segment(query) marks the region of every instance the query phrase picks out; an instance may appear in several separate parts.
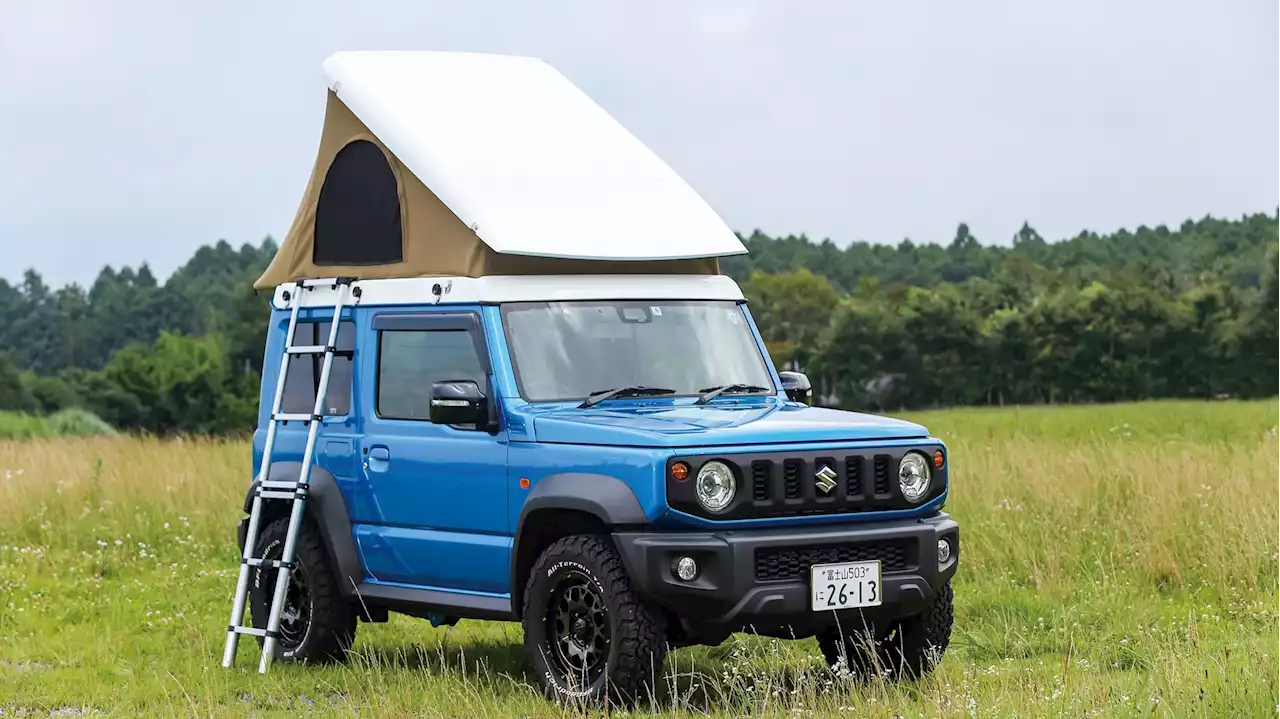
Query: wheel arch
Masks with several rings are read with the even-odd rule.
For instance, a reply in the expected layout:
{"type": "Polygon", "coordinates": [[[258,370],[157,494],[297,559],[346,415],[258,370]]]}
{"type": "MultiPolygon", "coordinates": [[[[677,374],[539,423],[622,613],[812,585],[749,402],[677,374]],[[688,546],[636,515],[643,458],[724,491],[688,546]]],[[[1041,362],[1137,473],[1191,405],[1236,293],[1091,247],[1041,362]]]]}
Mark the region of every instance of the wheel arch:
{"type": "Polygon", "coordinates": [[[536,560],[545,549],[560,538],[580,534],[607,535],[617,529],[632,528],[645,525],[647,520],[639,501],[629,485],[616,477],[587,473],[563,473],[549,476],[539,481],[530,493],[521,510],[513,547],[511,569],[511,602],[513,614],[517,617],[522,616],[525,584],[536,560]]]}
{"type": "MultiPolygon", "coordinates": [[[[305,516],[315,524],[321,537],[333,571],[339,583],[339,590],[343,596],[352,596],[356,586],[365,578],[365,571],[355,544],[351,523],[345,502],[334,476],[322,467],[313,465],[309,477],[309,489],[305,516]]],[[[264,499],[260,528],[272,520],[289,516],[291,506],[288,500],[264,499]]],[[[271,464],[268,481],[297,481],[301,470],[301,462],[281,462],[271,464]]],[[[244,512],[249,514],[258,482],[255,478],[245,497],[244,512]]]]}

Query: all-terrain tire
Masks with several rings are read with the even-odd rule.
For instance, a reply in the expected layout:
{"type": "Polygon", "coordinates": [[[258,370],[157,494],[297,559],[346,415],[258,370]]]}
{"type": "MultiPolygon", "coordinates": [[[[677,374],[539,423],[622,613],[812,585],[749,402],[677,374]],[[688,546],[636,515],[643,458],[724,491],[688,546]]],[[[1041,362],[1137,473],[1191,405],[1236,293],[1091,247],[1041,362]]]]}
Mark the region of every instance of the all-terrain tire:
{"type": "Polygon", "coordinates": [[[577,535],[560,539],[547,548],[536,561],[525,586],[523,626],[528,663],[549,698],[565,703],[598,704],[608,699],[624,704],[632,704],[655,697],[661,680],[667,647],[666,617],[636,594],[618,553],[606,536],[577,535]],[[565,644],[556,638],[558,612],[548,610],[550,603],[557,602],[563,585],[577,581],[587,593],[594,591],[602,607],[608,636],[606,649],[600,653],[604,659],[603,668],[597,677],[584,671],[580,677],[565,671],[562,656],[555,653],[565,644]]]}
{"type": "MultiPolygon", "coordinates": [[[[304,521],[296,544],[294,580],[301,582],[303,589],[289,591],[298,598],[293,607],[299,613],[286,630],[286,622],[282,617],[281,636],[276,644],[275,660],[297,662],[342,661],[353,643],[357,626],[356,609],[342,597],[321,537],[314,526],[304,521]]],[[[251,575],[249,602],[253,625],[261,630],[266,628],[270,603],[275,586],[277,570],[257,566],[251,575]]],[[[289,521],[286,517],[269,522],[260,532],[255,555],[269,559],[281,559],[289,521]]],[[[258,637],[260,647],[265,639],[258,637]]]]}
{"type": "Polygon", "coordinates": [[[893,680],[919,677],[931,671],[941,659],[949,643],[954,619],[953,603],[954,595],[948,582],[936,593],[932,602],[923,612],[897,621],[885,637],[879,640],[872,640],[863,633],[835,628],[818,635],[818,642],[828,666],[835,668],[846,668],[854,675],[867,678],[876,674],[893,680]]]}

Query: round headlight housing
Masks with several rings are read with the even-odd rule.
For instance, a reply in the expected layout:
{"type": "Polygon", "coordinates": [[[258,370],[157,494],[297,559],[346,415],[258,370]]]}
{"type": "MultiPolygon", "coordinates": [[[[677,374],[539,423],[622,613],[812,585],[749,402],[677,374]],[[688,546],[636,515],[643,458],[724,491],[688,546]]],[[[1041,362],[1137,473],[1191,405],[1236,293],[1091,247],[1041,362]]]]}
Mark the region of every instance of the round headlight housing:
{"type": "Polygon", "coordinates": [[[902,459],[899,466],[899,484],[902,495],[910,502],[915,503],[920,501],[927,495],[931,479],[929,461],[922,453],[912,451],[906,454],[902,459]]]}
{"type": "Polygon", "coordinates": [[[709,461],[698,470],[695,483],[696,496],[703,508],[712,513],[718,513],[727,508],[733,500],[736,493],[736,484],[733,472],[725,463],[717,461],[709,461]]]}

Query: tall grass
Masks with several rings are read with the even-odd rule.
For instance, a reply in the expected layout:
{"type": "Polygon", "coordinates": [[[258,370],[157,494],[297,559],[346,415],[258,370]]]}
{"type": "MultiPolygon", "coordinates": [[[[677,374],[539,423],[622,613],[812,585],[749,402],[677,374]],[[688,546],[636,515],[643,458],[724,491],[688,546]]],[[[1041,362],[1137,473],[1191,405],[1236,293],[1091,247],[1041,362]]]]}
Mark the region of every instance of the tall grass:
{"type": "MultiPolygon", "coordinates": [[[[816,657],[816,644],[735,637],[719,647],[679,650],[668,658],[667,692],[640,713],[731,716],[855,715],[860,716],[1272,716],[1277,708],[1278,454],[1276,401],[1214,404],[1168,402],[1092,407],[949,411],[911,415],[949,443],[953,475],[949,509],[961,524],[961,566],[956,582],[957,621],[952,647],[936,674],[915,684],[860,683],[831,675],[816,657]]],[[[427,623],[400,617],[381,625],[362,625],[352,661],[337,667],[278,666],[260,678],[246,656],[232,672],[217,668],[237,562],[233,534],[249,470],[249,447],[243,442],[94,437],[0,442],[0,709],[168,716],[330,715],[503,717],[575,714],[543,702],[524,673],[519,626],[465,621],[453,628],[432,629],[427,623]]]]}

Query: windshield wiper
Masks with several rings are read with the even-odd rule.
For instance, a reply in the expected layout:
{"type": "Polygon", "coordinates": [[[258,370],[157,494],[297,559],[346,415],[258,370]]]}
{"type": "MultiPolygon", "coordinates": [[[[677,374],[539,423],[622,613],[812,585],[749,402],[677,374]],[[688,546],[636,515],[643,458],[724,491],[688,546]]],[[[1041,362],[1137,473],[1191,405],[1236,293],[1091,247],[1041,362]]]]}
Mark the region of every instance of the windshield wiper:
{"type": "Polygon", "coordinates": [[[735,383],[710,387],[699,390],[701,394],[694,404],[705,404],[719,395],[728,393],[749,392],[757,392],[766,391],[770,389],[766,387],[747,384],[735,383]]]}
{"type": "Polygon", "coordinates": [[[675,389],[638,386],[625,386],[592,392],[577,408],[583,409],[591,407],[605,400],[617,397],[633,397],[675,394],[675,389]]]}

